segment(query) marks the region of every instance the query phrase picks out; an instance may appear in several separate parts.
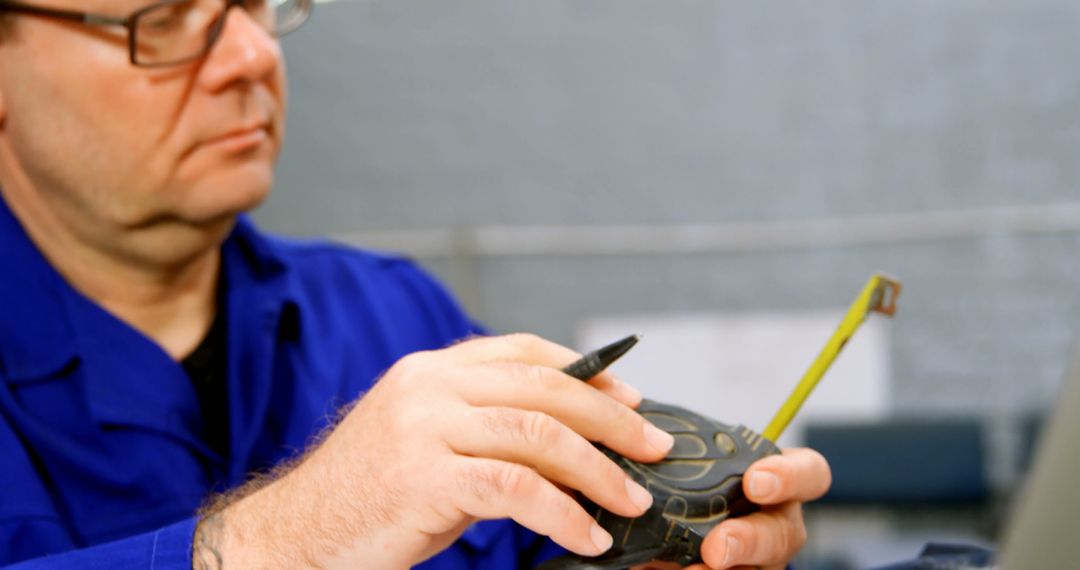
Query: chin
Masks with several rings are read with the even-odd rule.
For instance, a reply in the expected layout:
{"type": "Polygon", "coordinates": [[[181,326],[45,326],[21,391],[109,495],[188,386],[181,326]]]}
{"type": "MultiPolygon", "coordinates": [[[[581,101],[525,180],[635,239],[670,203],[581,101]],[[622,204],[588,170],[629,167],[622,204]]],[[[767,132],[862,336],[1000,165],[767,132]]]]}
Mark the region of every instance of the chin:
{"type": "Polygon", "coordinates": [[[238,215],[253,209],[263,202],[269,194],[272,181],[272,172],[267,169],[245,169],[245,172],[231,173],[227,176],[218,176],[210,178],[191,188],[185,197],[184,203],[179,207],[179,217],[195,225],[208,224],[214,225],[224,220],[230,220],[238,215]]]}

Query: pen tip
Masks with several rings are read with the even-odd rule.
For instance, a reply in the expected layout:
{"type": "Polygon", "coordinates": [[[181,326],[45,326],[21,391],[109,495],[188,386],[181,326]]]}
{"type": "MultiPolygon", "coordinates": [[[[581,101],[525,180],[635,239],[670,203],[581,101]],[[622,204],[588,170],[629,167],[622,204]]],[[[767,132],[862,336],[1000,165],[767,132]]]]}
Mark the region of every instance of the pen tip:
{"type": "Polygon", "coordinates": [[[632,348],[640,340],[641,336],[634,334],[601,348],[598,352],[598,357],[605,365],[609,365],[622,356],[632,348]]]}

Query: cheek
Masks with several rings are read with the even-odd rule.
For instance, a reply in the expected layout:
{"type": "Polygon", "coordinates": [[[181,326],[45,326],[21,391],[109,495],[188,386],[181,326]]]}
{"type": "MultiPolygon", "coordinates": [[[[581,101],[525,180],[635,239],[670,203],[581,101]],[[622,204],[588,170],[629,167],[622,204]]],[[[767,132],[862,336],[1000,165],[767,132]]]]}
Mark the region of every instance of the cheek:
{"type": "MultiPolygon", "coordinates": [[[[175,114],[175,101],[184,93],[183,85],[171,86],[127,62],[127,49],[103,38],[73,37],[80,40],[77,49],[51,50],[41,55],[37,68],[48,71],[41,74],[43,86],[48,92],[43,94],[53,104],[47,105],[69,126],[67,130],[83,132],[83,143],[102,149],[115,149],[113,160],[115,164],[123,163],[122,157],[132,157],[132,162],[145,157],[169,117],[175,114]]],[[[68,31],[64,38],[72,37],[72,32],[68,31]]]]}
{"type": "Polygon", "coordinates": [[[125,150],[151,167],[154,163],[154,156],[162,153],[177,152],[173,147],[177,146],[175,135],[183,114],[187,95],[189,90],[184,82],[176,81],[165,83],[153,81],[150,77],[140,77],[125,88],[114,93],[119,103],[110,109],[109,121],[119,141],[123,141],[125,150]]]}
{"type": "Polygon", "coordinates": [[[90,182],[115,190],[117,186],[135,188],[131,182],[154,177],[155,153],[175,116],[175,107],[170,103],[178,97],[160,86],[148,84],[147,79],[137,74],[138,70],[124,61],[116,64],[119,68],[92,62],[66,69],[54,70],[26,83],[32,84],[33,93],[27,93],[32,99],[20,107],[32,119],[30,136],[49,145],[48,153],[52,155],[52,162],[78,165],[90,182]]]}
{"type": "Polygon", "coordinates": [[[99,124],[102,131],[102,138],[99,144],[112,166],[107,174],[111,187],[110,203],[117,219],[125,224],[138,224],[173,208],[178,197],[175,192],[163,191],[176,176],[177,159],[183,151],[183,136],[178,134],[188,96],[190,79],[183,77],[164,77],[130,66],[140,75],[127,78],[127,84],[119,88],[102,87],[98,95],[102,97],[112,97],[115,103],[102,113],[99,124]]]}
{"type": "Polygon", "coordinates": [[[6,115],[4,130],[11,143],[19,164],[37,185],[41,185],[43,190],[50,188],[74,187],[81,177],[84,186],[94,185],[98,173],[107,170],[106,165],[111,165],[116,161],[104,150],[107,146],[104,142],[110,135],[108,118],[112,111],[107,105],[100,104],[98,98],[76,98],[72,92],[93,93],[94,86],[86,84],[81,77],[68,75],[64,71],[37,66],[32,59],[13,72],[19,79],[16,89],[6,89],[5,94],[6,115]]]}
{"type": "Polygon", "coordinates": [[[27,136],[35,141],[37,157],[33,159],[42,170],[37,178],[76,203],[82,210],[110,224],[137,225],[154,216],[170,198],[157,191],[171,174],[172,164],[161,151],[173,120],[168,104],[169,94],[161,89],[149,89],[137,79],[121,73],[111,75],[103,73],[98,77],[80,78],[77,83],[81,88],[55,92],[52,85],[44,99],[51,103],[32,102],[24,107],[45,110],[33,111],[34,121],[27,136]]]}

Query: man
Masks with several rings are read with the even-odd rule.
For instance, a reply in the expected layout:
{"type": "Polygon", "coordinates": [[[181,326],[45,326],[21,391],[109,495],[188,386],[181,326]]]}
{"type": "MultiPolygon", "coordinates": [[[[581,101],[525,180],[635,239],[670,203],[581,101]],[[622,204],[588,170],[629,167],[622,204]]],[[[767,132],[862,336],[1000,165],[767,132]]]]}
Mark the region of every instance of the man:
{"type": "MultiPolygon", "coordinates": [[[[141,0],[53,0],[46,4],[0,2],[4,34],[0,44],[0,257],[6,262],[0,286],[0,563],[27,562],[19,567],[282,568],[525,568],[556,550],[527,528],[576,553],[598,555],[613,541],[567,493],[575,489],[612,511],[632,517],[647,508],[650,498],[588,442],[597,441],[640,461],[659,460],[673,440],[632,411],[639,393],[605,373],[586,385],[557,372],[577,354],[528,334],[463,340],[479,332],[440,286],[405,260],[320,244],[295,243],[264,236],[240,215],[266,197],[284,128],[285,80],[277,36],[299,27],[311,9],[311,1],[141,0]],[[227,489],[198,514],[197,505],[227,489]]],[[[828,466],[814,451],[792,450],[753,466],[744,486],[764,511],[719,525],[706,540],[702,556],[713,569],[741,566],[783,567],[805,540],[799,502],[819,497],[829,485],[828,466]]]]}

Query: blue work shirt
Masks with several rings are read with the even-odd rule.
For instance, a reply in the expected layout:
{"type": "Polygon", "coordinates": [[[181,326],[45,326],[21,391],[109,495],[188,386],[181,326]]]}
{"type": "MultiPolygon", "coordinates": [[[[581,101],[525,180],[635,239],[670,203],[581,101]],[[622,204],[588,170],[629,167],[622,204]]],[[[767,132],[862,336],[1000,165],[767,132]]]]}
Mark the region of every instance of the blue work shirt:
{"type": "MultiPolygon", "coordinates": [[[[227,317],[229,456],[221,456],[205,443],[195,387],[183,368],[152,341],[72,288],[47,262],[0,199],[0,387],[0,566],[25,560],[17,568],[119,568],[190,569],[195,510],[210,494],[239,485],[252,472],[263,471],[301,452],[341,406],[360,397],[391,364],[412,351],[441,348],[478,330],[443,287],[408,260],[322,243],[304,243],[265,236],[243,217],[222,247],[223,297],[227,317]]],[[[525,568],[557,551],[551,543],[506,520],[474,524],[456,544],[419,567],[424,569],[525,568]]]]}

